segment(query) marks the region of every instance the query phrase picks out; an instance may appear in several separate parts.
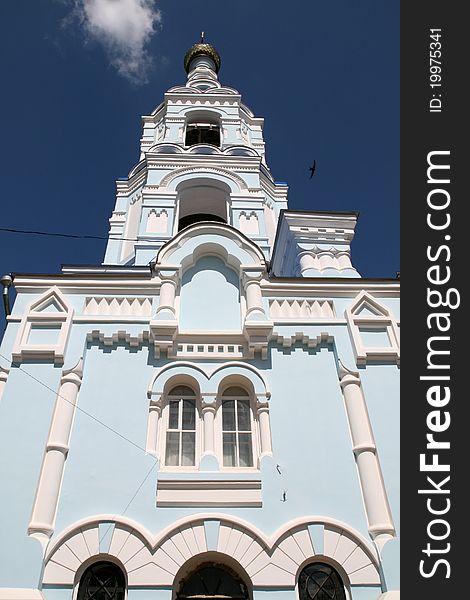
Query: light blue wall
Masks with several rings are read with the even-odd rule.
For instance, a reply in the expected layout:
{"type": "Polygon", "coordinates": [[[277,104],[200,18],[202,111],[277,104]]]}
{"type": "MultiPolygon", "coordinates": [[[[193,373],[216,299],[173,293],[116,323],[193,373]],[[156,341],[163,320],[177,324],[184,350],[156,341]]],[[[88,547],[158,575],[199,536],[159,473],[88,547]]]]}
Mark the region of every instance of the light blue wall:
{"type": "Polygon", "coordinates": [[[180,319],[180,330],[184,331],[193,330],[205,330],[209,331],[224,330],[241,331],[239,276],[224,264],[222,260],[214,256],[206,256],[198,260],[196,264],[185,272],[182,279],[180,319]]]}
{"type": "MultiPolygon", "coordinates": [[[[230,508],[222,511],[247,520],[268,535],[290,520],[299,517],[321,515],[344,521],[368,538],[367,526],[337,370],[337,357],[346,367],[359,371],[377,444],[379,455],[396,527],[399,507],[398,466],[399,413],[398,409],[399,371],[394,365],[371,365],[357,370],[346,324],[310,325],[275,325],[276,332],[288,338],[300,330],[311,340],[318,339],[326,330],[334,341],[309,350],[299,342],[289,349],[275,343],[270,344],[267,360],[245,361],[257,367],[265,378],[271,391],[270,416],[273,440],[273,457],[264,459],[261,468],[263,508],[230,508]]],[[[158,369],[171,361],[165,358],[155,359],[152,346],[145,342],[135,349],[120,343],[107,347],[97,342],[86,343],[86,334],[97,328],[107,337],[123,327],[136,338],[146,326],[139,323],[85,323],[72,325],[64,368],[72,368],[80,357],[84,356],[84,372],[65,470],[56,524],[56,533],[82,518],[98,514],[124,514],[155,533],[180,518],[199,512],[220,512],[220,509],[156,508],[156,486],[158,467],[153,457],[145,454],[148,408],[147,388],[158,369]]],[[[62,368],[47,364],[21,365],[54,391],[28,378],[17,368],[11,369],[0,410],[0,457],[3,479],[11,483],[2,499],[10,518],[6,524],[0,558],[0,585],[35,587],[40,574],[41,560],[39,544],[26,535],[39,472],[62,368]],[[13,447],[15,460],[11,461],[13,447]]],[[[218,257],[204,257],[184,275],[181,302],[181,328],[209,329],[215,323],[240,329],[238,278],[218,257]],[[208,311],[204,302],[214,301],[208,311]]],[[[392,542],[386,546],[384,571],[389,590],[398,588],[398,544],[392,542]]],[[[8,357],[19,325],[12,323],[8,326],[1,353],[8,357]]],[[[378,596],[373,589],[354,589],[353,600],[369,600],[378,596]]],[[[214,361],[196,361],[203,369],[214,369],[214,361]]],[[[69,297],[76,306],[83,306],[84,295],[69,297]]],[[[57,590],[47,590],[47,600],[57,600],[57,590]]],[[[132,590],[133,595],[144,598],[148,590],[132,590]]]]}

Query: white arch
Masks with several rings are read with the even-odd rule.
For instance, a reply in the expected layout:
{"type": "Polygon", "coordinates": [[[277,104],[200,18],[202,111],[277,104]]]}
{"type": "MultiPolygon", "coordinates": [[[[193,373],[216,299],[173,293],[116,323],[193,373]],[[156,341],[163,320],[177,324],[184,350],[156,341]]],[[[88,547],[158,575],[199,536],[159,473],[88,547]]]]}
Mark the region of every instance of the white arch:
{"type": "Polygon", "coordinates": [[[325,516],[308,516],[295,519],[283,525],[269,537],[248,521],[221,513],[200,513],[178,520],[154,535],[139,523],[126,517],[111,515],[98,515],[78,521],[64,531],[54,540],[46,557],[43,583],[50,585],[71,585],[82,563],[103,553],[116,558],[124,565],[130,587],[141,585],[172,585],[176,575],[185,562],[198,555],[213,551],[233,558],[246,571],[254,586],[274,588],[295,586],[297,574],[306,561],[326,557],[339,564],[348,577],[348,584],[380,586],[379,561],[374,547],[348,524],[325,516]],[[112,524],[112,533],[103,549],[99,532],[100,524],[112,524]],[[313,525],[319,526],[320,535],[313,539],[309,529],[313,525]],[[213,533],[207,536],[208,527],[213,533]]]}
{"type": "Polygon", "coordinates": [[[175,170],[163,177],[160,183],[160,187],[165,188],[169,191],[175,191],[178,185],[191,179],[198,178],[202,175],[207,178],[226,183],[230,189],[231,193],[238,194],[242,191],[248,189],[246,182],[238,175],[226,169],[219,167],[209,167],[183,167],[175,170]]]}
{"type": "Polygon", "coordinates": [[[173,267],[180,266],[187,268],[193,265],[199,257],[209,254],[215,254],[219,256],[229,265],[238,271],[241,266],[256,267],[263,271],[266,269],[266,261],[260,248],[240,232],[228,225],[209,223],[198,223],[180,232],[159,250],[156,258],[155,269],[162,268],[167,264],[173,267]]]}
{"type": "Polygon", "coordinates": [[[236,376],[247,380],[251,383],[254,393],[258,396],[269,398],[271,395],[266,382],[263,376],[256,367],[242,362],[233,361],[219,365],[211,371],[205,369],[199,365],[191,362],[185,362],[171,363],[161,368],[159,372],[154,376],[149,384],[147,392],[149,399],[154,395],[160,395],[168,390],[169,382],[176,381],[179,377],[181,382],[185,379],[196,382],[202,395],[206,394],[215,395],[218,391],[222,382],[226,379],[236,376]]]}

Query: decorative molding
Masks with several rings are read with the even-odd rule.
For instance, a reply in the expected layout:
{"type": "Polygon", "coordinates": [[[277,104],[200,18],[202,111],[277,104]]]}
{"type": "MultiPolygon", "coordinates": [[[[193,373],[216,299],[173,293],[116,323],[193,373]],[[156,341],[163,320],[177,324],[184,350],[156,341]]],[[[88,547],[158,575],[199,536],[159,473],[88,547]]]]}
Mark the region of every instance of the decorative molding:
{"type": "Polygon", "coordinates": [[[127,316],[137,316],[150,317],[152,312],[152,298],[146,297],[113,297],[95,296],[86,298],[83,313],[85,315],[127,316]]]}
{"type": "Polygon", "coordinates": [[[243,178],[230,170],[210,165],[203,167],[195,166],[178,168],[161,179],[160,183],[160,187],[168,187],[168,186],[172,180],[182,175],[190,174],[194,173],[211,174],[211,173],[221,175],[228,178],[236,183],[238,188],[241,190],[247,190],[247,185],[243,178]]]}
{"type": "Polygon", "coordinates": [[[247,480],[225,479],[202,479],[192,480],[171,478],[173,479],[157,479],[157,506],[168,507],[262,507],[261,479],[251,479],[247,480]]]}
{"type": "Polygon", "coordinates": [[[65,352],[74,311],[58,288],[54,286],[28,305],[23,314],[17,337],[12,350],[12,358],[14,362],[20,362],[27,359],[33,360],[40,359],[52,359],[55,364],[63,364],[65,352]]]}
{"type": "Polygon", "coordinates": [[[173,586],[175,578],[183,565],[194,556],[202,556],[214,548],[221,555],[225,555],[238,562],[248,575],[253,586],[271,589],[287,587],[294,589],[298,572],[307,561],[325,557],[340,567],[346,578],[345,586],[376,586],[380,592],[381,579],[377,554],[372,545],[348,525],[326,517],[305,517],[293,520],[268,537],[247,521],[221,513],[205,513],[192,515],[174,523],[154,537],[138,523],[129,519],[112,515],[103,515],[80,521],[61,534],[51,547],[45,562],[43,586],[72,585],[81,564],[100,553],[99,523],[115,523],[107,553],[121,562],[127,573],[129,589],[140,586],[173,586]],[[322,538],[321,553],[313,546],[309,532],[310,524],[319,525],[322,538]],[[212,541],[207,541],[206,526],[218,521],[212,541]]]}
{"type": "Polygon", "coordinates": [[[71,369],[63,370],[59,389],[57,393],[55,406],[36,492],[31,519],[28,528],[28,534],[37,539],[45,549],[54,530],[54,525],[65,464],[69,448],[69,443],[75,412],[78,393],[81,386],[83,373],[83,361],[81,357],[77,364],[71,369]]]}
{"type": "Polygon", "coordinates": [[[277,321],[287,319],[315,320],[320,319],[332,319],[336,317],[334,309],[334,305],[332,300],[312,300],[287,298],[285,299],[269,299],[270,319],[277,321]]]}
{"type": "Polygon", "coordinates": [[[315,337],[311,337],[307,334],[301,332],[297,332],[290,336],[286,337],[276,332],[273,332],[271,340],[285,348],[290,348],[296,344],[299,343],[309,349],[314,349],[323,344],[332,344],[335,338],[326,332],[319,333],[321,334],[315,337]]]}
{"type": "Polygon", "coordinates": [[[86,334],[87,343],[98,342],[106,347],[111,347],[119,345],[125,345],[132,348],[141,348],[149,342],[149,331],[144,331],[136,336],[134,336],[123,330],[120,330],[110,335],[106,335],[98,330],[94,330],[86,334]]]}
{"type": "Polygon", "coordinates": [[[338,376],[345,404],[349,427],[351,434],[352,448],[357,466],[360,486],[363,498],[369,533],[381,552],[385,543],[396,536],[392,517],[382,475],[366,401],[359,374],[345,367],[342,362],[338,359],[338,376]]]}
{"type": "Polygon", "coordinates": [[[399,328],[397,322],[389,310],[368,292],[361,291],[350,306],[346,309],[345,314],[352,341],[353,348],[358,366],[376,362],[390,362],[400,365],[400,357],[399,328]],[[385,337],[388,342],[388,345],[372,345],[365,340],[365,333],[374,334],[381,334],[381,341],[385,337]]]}

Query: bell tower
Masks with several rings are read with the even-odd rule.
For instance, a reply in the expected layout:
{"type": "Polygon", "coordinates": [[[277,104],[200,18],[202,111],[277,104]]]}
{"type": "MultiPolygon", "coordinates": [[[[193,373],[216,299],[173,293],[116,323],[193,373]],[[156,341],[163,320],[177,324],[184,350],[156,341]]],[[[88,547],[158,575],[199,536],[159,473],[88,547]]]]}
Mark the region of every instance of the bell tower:
{"type": "Polygon", "coordinates": [[[109,240],[104,261],[105,265],[140,266],[148,264],[156,255],[161,247],[183,229],[199,222],[211,222],[222,223],[238,230],[257,244],[267,260],[271,257],[280,211],[287,208],[287,185],[274,181],[266,162],[263,135],[263,118],[257,118],[241,100],[241,96],[237,90],[222,85],[218,78],[221,62],[218,52],[212,45],[205,42],[203,34],[200,42],[195,44],[185,53],[184,66],[187,76],[186,85],[170,88],[164,95],[164,101],[149,115],[142,118],[143,130],[140,146],[140,160],[127,177],[118,180],[116,203],[110,222],[109,240]]]}

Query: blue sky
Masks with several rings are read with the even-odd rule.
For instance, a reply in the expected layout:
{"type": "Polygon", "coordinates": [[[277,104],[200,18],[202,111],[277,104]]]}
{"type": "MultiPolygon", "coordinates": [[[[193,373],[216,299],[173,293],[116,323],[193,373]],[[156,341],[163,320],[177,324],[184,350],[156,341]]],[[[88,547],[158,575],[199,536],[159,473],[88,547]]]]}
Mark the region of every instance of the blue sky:
{"type": "MultiPolygon", "coordinates": [[[[238,89],[256,116],[264,117],[267,160],[274,178],[289,183],[289,208],[360,212],[352,253],[353,263],[364,277],[395,277],[399,264],[399,0],[295,0],[287,3],[274,0],[176,0],[20,0],[0,2],[0,40],[2,63],[2,91],[0,95],[2,192],[0,227],[37,230],[106,237],[115,199],[115,180],[126,175],[137,161],[141,129],[140,116],[151,112],[168,88],[184,82],[183,56],[204,29],[206,40],[217,48],[222,58],[220,82],[238,89]],[[308,168],[315,158],[318,169],[310,180],[308,168]]],[[[59,273],[62,264],[99,264],[104,257],[105,241],[23,235],[0,232],[0,272],[59,273]]]]}

